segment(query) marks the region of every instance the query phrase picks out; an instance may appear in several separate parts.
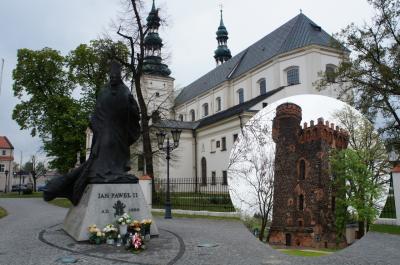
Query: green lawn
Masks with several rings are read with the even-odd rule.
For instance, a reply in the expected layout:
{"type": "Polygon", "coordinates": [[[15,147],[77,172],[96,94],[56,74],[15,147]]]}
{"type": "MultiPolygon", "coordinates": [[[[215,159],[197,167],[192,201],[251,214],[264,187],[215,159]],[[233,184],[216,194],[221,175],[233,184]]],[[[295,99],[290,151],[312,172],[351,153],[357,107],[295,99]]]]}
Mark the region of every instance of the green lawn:
{"type": "Polygon", "coordinates": [[[7,216],[7,212],[4,208],[0,207],[0,219],[6,216],[7,216]]]}
{"type": "MultiPolygon", "coordinates": [[[[218,194],[196,193],[171,193],[171,203],[174,209],[189,210],[195,210],[193,211],[202,210],[220,212],[234,212],[235,210],[232,204],[230,199],[229,194],[218,194]]],[[[161,192],[157,192],[154,198],[153,205],[156,208],[163,208],[165,201],[165,193],[161,192]]]]}
{"type": "Polygon", "coordinates": [[[33,192],[35,193],[25,195],[21,193],[22,194],[18,195],[18,192],[11,192],[7,193],[2,193],[0,194],[0,198],[41,198],[42,196],[42,192],[33,192]]]}
{"type": "Polygon", "coordinates": [[[73,205],[72,204],[68,199],[64,198],[58,198],[56,199],[55,199],[49,202],[49,203],[59,207],[68,208],[69,208],[73,205]]]}
{"type": "Polygon", "coordinates": [[[289,249],[279,249],[277,250],[285,254],[295,256],[312,257],[316,257],[323,256],[331,254],[331,253],[326,252],[322,252],[309,250],[289,249]]]}
{"type": "Polygon", "coordinates": [[[385,233],[394,234],[399,234],[400,236],[400,226],[388,225],[373,224],[372,226],[371,224],[370,231],[385,233]]]}

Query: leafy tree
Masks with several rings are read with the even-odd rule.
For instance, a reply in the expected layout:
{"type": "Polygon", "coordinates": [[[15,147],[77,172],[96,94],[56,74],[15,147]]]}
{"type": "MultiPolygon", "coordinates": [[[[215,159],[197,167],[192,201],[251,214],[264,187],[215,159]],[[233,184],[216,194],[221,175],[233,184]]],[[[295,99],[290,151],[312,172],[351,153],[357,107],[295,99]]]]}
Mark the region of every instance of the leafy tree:
{"type": "Polygon", "coordinates": [[[336,227],[340,236],[348,220],[347,211],[354,212],[357,217],[359,225],[359,232],[361,236],[363,236],[366,222],[374,220],[377,214],[377,209],[370,204],[370,198],[377,199],[380,195],[381,190],[380,186],[373,182],[373,178],[371,177],[373,174],[366,164],[362,153],[351,149],[347,149],[339,151],[335,150],[333,151],[330,159],[332,172],[334,177],[334,185],[336,192],[336,207],[335,211],[336,215],[336,227]]]}
{"type": "Polygon", "coordinates": [[[367,0],[374,7],[375,13],[370,22],[360,26],[352,24],[343,29],[337,36],[340,40],[342,45],[351,50],[351,57],[344,56],[342,61],[339,65],[334,73],[325,73],[323,78],[319,84],[320,89],[330,85],[333,79],[339,86],[339,91],[340,97],[353,105],[371,120],[375,121],[375,125],[388,141],[400,151],[400,106],[399,102],[400,90],[400,0],[367,0]]]}
{"type": "MultiPolygon", "coordinates": [[[[383,188],[386,187],[389,182],[389,176],[391,167],[385,146],[378,133],[374,130],[374,126],[364,117],[348,106],[347,106],[333,114],[334,118],[338,121],[338,125],[346,130],[350,134],[349,143],[349,147],[357,152],[363,162],[371,173],[370,177],[370,181],[376,185],[383,188]]],[[[367,199],[370,206],[376,208],[378,211],[381,207],[381,198],[373,198],[371,197],[367,199]]],[[[367,220],[367,232],[369,229],[369,225],[371,224],[371,220],[367,220]]]]}
{"type": "Polygon", "coordinates": [[[89,44],[81,44],[66,57],[69,69],[69,76],[72,81],[80,86],[81,90],[81,96],[80,101],[86,113],[90,114],[94,108],[97,96],[99,92],[108,82],[109,64],[112,59],[116,56],[125,62],[128,59],[129,53],[127,46],[122,42],[114,42],[109,39],[100,39],[96,40],[92,40],[89,44]]]}
{"type": "Polygon", "coordinates": [[[18,50],[18,60],[17,65],[13,72],[14,83],[13,88],[15,96],[20,99],[20,103],[15,106],[13,113],[13,118],[19,125],[21,129],[30,129],[32,137],[38,135],[43,143],[43,148],[47,155],[53,159],[49,162],[50,168],[55,168],[62,172],[66,172],[76,164],[76,153],[85,151],[85,131],[88,125],[89,114],[93,111],[96,96],[99,90],[106,84],[110,58],[116,53],[122,58],[126,57],[127,48],[120,42],[115,43],[109,40],[94,40],[88,45],[84,44],[80,45],[67,56],[62,56],[59,51],[48,48],[36,51],[25,49],[18,50]],[[75,99],[71,94],[77,90],[83,91],[81,98],[75,99]]]}

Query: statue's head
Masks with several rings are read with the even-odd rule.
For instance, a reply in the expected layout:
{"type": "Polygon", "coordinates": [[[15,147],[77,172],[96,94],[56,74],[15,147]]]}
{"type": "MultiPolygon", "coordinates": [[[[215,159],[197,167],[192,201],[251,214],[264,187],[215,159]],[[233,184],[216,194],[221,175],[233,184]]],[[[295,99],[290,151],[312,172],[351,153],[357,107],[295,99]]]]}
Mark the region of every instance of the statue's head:
{"type": "Polygon", "coordinates": [[[111,86],[115,86],[119,85],[122,81],[121,69],[121,65],[118,61],[114,60],[113,60],[111,64],[111,69],[109,79],[110,77],[110,82],[111,86]]]}

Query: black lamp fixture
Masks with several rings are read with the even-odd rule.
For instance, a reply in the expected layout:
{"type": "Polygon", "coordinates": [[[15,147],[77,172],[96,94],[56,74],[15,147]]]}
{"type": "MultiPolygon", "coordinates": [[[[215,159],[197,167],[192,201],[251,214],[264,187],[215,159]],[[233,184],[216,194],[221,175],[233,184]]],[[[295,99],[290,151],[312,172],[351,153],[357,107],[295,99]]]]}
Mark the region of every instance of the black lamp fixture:
{"type": "Polygon", "coordinates": [[[156,134],[157,136],[158,148],[163,151],[166,152],[167,166],[167,188],[165,206],[165,214],[164,218],[167,219],[171,219],[172,217],[172,209],[170,197],[170,187],[169,168],[170,152],[175,149],[179,146],[180,135],[182,131],[183,130],[176,129],[172,129],[171,132],[173,143],[170,143],[170,139],[166,132],[162,131],[161,131],[156,134]],[[165,145],[164,146],[164,141],[167,136],[167,140],[165,145]]]}

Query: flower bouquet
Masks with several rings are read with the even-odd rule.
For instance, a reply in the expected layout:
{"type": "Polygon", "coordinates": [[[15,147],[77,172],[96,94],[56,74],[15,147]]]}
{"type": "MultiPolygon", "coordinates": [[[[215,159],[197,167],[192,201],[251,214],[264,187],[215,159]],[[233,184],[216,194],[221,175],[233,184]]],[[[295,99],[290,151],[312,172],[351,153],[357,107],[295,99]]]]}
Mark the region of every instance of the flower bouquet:
{"type": "Polygon", "coordinates": [[[132,250],[133,253],[137,253],[145,249],[146,249],[142,236],[138,233],[133,234],[135,235],[130,235],[126,245],[126,249],[131,250],[132,250]]]}
{"type": "Polygon", "coordinates": [[[127,232],[127,225],[131,223],[132,221],[132,219],[130,215],[126,213],[125,213],[117,219],[117,222],[119,226],[119,232],[121,236],[124,236],[127,232]]]}
{"type": "Polygon", "coordinates": [[[144,219],[143,221],[142,219],[141,225],[142,235],[144,235],[146,239],[149,239],[150,237],[150,229],[152,222],[152,220],[150,219],[144,219]]]}
{"type": "Polygon", "coordinates": [[[135,233],[139,233],[140,235],[141,231],[141,223],[139,221],[135,220],[131,222],[128,229],[130,233],[135,234],[135,233]]]}
{"type": "Polygon", "coordinates": [[[104,232],[106,239],[107,237],[107,244],[113,245],[114,243],[115,238],[116,238],[118,233],[118,229],[112,224],[108,224],[103,230],[103,234],[104,232]]]}
{"type": "Polygon", "coordinates": [[[105,238],[105,234],[94,224],[88,227],[89,233],[89,242],[92,244],[99,244],[103,243],[105,238]]]}

